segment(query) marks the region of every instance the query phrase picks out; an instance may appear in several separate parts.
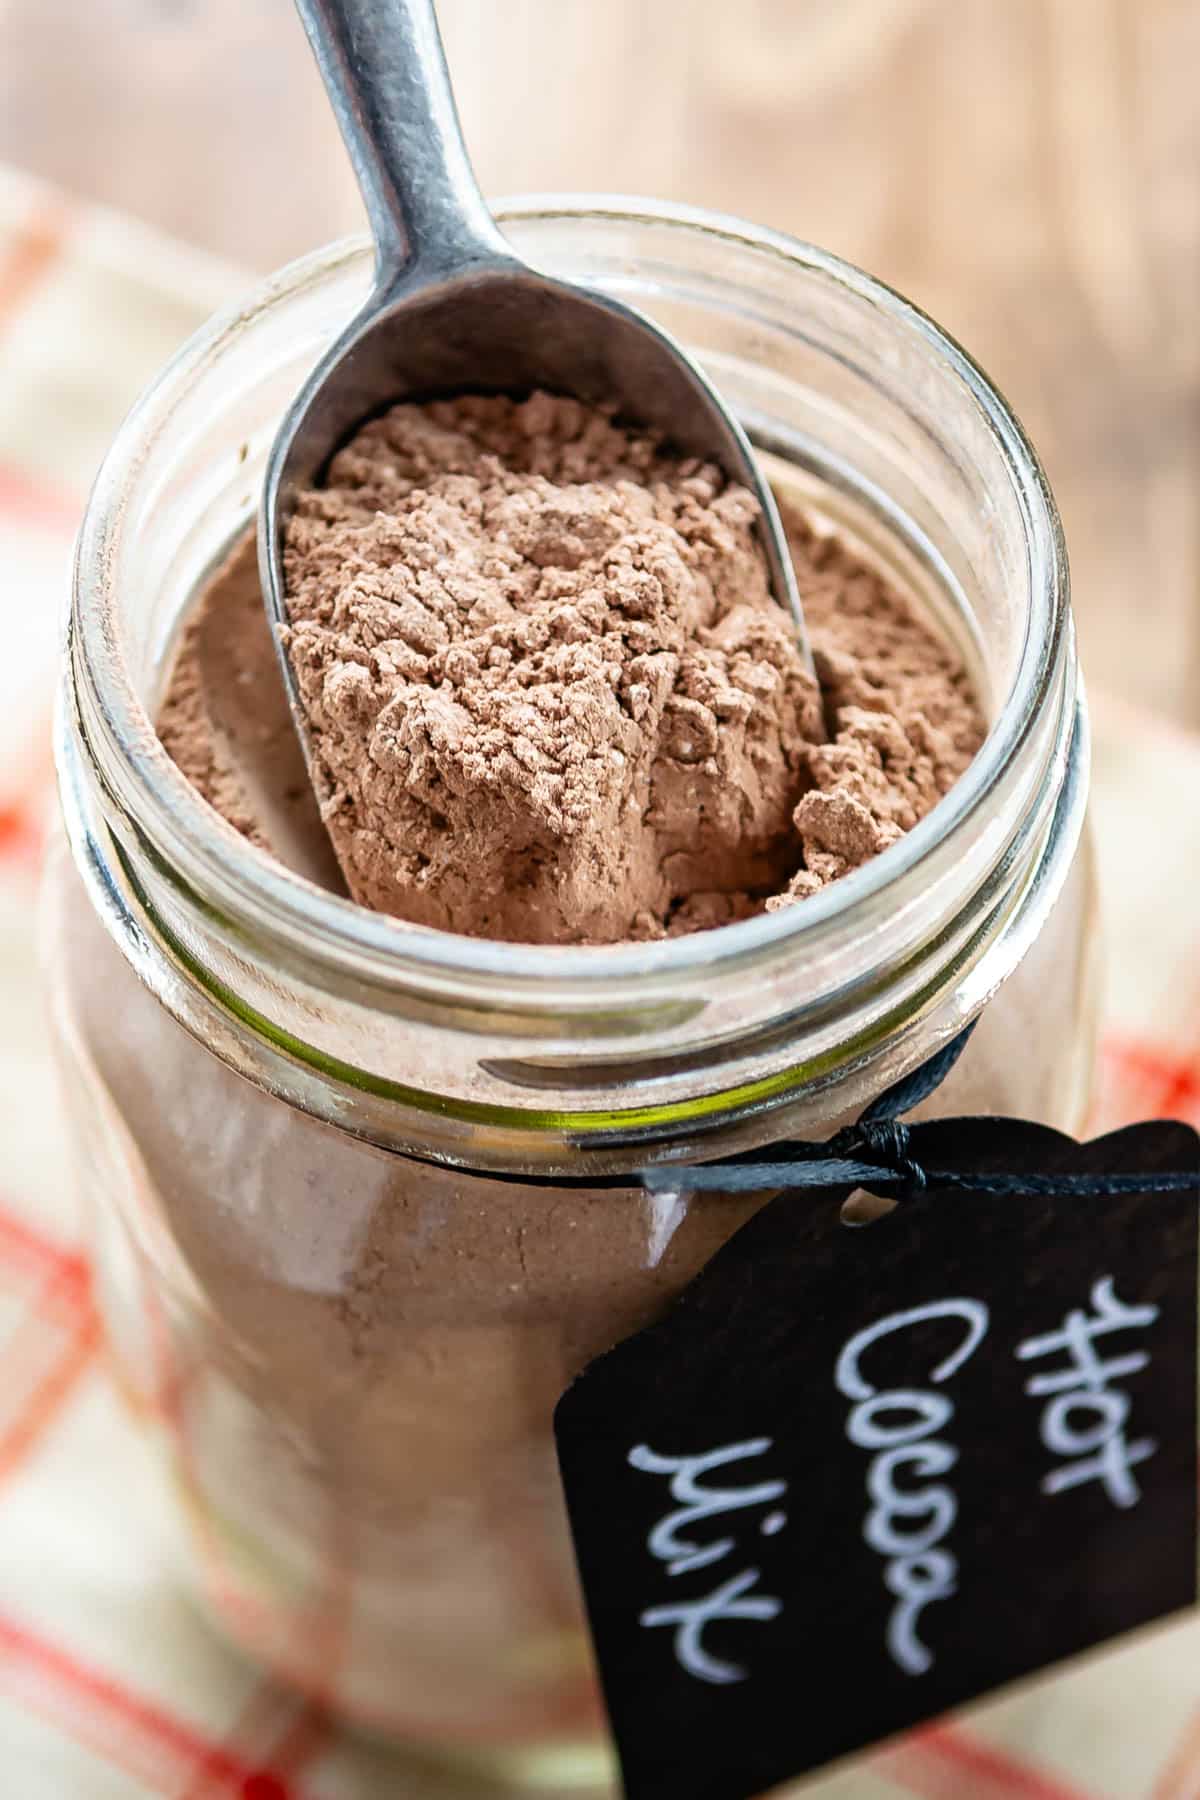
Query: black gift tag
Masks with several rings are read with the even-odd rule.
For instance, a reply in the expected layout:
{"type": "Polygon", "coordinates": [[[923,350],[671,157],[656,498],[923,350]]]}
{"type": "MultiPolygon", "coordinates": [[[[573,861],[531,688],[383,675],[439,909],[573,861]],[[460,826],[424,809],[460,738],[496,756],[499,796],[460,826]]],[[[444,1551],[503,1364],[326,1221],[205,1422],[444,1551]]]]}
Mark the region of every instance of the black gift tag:
{"type": "Polygon", "coordinates": [[[596,1649],[629,1800],[740,1800],[1194,1601],[1196,1588],[1198,1137],[1182,1124],[1144,1124],[1082,1146],[1048,1129],[1010,1120],[966,1119],[916,1126],[924,1167],[965,1171],[1142,1173],[1167,1168],[1197,1173],[1197,1189],[1106,1198],[1003,1196],[930,1189],[865,1228],[840,1224],[841,1189],[780,1193],[729,1242],[661,1321],[593,1363],[560,1401],[556,1422],[560,1460],[596,1649]]]}

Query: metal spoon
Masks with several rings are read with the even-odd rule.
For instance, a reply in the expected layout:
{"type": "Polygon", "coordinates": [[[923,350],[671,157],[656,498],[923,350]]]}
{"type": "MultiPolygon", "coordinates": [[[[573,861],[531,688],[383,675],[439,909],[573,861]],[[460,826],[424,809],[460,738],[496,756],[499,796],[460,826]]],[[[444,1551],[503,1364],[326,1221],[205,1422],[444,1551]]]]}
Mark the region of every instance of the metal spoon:
{"type": "Polygon", "coordinates": [[[632,422],[661,431],[678,450],[716,462],[729,478],[752,489],[762,506],[762,537],[775,598],[793,614],[804,656],[813,667],[802,610],[779,514],[744,433],[693,360],[654,324],[611,298],[536,272],[515,256],[491,216],[475,179],[462,137],[432,0],[296,0],[358,179],[376,245],[375,283],[365,305],[309,378],[282,421],[268,461],[259,526],[259,558],[265,599],[300,740],[307,750],[307,732],[285,644],[287,613],[282,564],[282,535],[297,492],[319,481],[332,453],[366,417],[397,401],[457,392],[549,390],[593,403],[611,403],[632,422]]]}

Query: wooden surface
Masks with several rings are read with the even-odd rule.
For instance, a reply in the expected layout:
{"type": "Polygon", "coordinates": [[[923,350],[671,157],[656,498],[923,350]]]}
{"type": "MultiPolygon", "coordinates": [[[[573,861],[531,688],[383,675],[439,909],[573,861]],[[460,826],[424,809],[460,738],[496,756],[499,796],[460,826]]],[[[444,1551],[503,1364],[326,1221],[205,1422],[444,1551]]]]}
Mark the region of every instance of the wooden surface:
{"type": "MultiPolygon", "coordinates": [[[[741,212],[816,240],[881,274],[923,304],[967,344],[1009,394],[1046,459],[1067,522],[1084,652],[1091,678],[1184,722],[1200,723],[1200,0],[642,0],[442,0],[443,19],[470,138],[488,189],[596,188],[657,193],[741,212]]],[[[358,222],[357,199],[288,0],[0,0],[0,156],[125,208],[233,258],[265,268],[358,222]]]]}

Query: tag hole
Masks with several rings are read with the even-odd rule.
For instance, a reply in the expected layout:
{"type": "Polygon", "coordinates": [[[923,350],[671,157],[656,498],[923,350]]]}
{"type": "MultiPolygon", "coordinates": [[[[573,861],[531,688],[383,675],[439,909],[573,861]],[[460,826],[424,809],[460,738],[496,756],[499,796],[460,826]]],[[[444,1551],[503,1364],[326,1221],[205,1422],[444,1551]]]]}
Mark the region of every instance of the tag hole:
{"type": "Polygon", "coordinates": [[[869,1225],[894,1210],[897,1202],[859,1188],[854,1190],[843,1203],[840,1210],[841,1224],[851,1228],[859,1228],[869,1225]]]}

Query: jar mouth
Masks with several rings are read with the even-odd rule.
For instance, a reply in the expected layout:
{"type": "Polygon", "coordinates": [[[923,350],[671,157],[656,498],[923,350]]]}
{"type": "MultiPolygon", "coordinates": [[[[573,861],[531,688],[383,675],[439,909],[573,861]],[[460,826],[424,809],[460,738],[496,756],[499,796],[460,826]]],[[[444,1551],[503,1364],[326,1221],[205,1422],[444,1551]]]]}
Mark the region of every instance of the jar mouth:
{"type": "Polygon", "coordinates": [[[384,986],[461,978],[526,992],[528,998],[568,988],[594,997],[603,986],[675,979],[787,955],[819,956],[823,940],[888,913],[919,894],[934,851],[982,814],[1024,747],[1060,673],[1069,623],[1067,557],[1056,506],[1038,458],[1008,404],[968,354],[913,303],[847,262],[785,234],[713,212],[634,197],[532,195],[497,203],[500,225],[590,219],[649,226],[751,249],[789,270],[821,277],[882,314],[897,333],[950,373],[979,410],[1003,459],[1024,525],[1029,605],[1013,677],[977,754],[947,795],[895,845],[798,905],[669,940],[596,946],[534,945],[469,937],[380,915],[314,885],[247,841],[209,807],[168,756],[127,666],[112,597],[103,591],[112,578],[124,493],[148,460],[172,413],[174,397],[202,374],[229,336],[330,272],[364,260],[365,239],[350,238],[299,259],[269,278],[243,306],[218,315],[180,350],[126,417],[94,484],[76,550],[76,604],[70,635],[79,722],[85,735],[106,743],[109,796],[171,875],[224,918],[254,922],[307,959],[384,986]]]}

